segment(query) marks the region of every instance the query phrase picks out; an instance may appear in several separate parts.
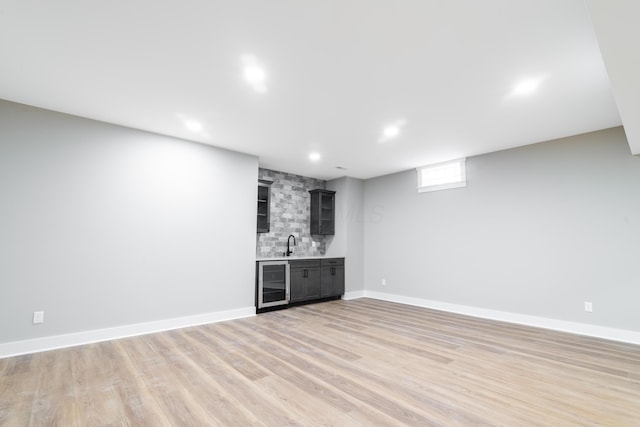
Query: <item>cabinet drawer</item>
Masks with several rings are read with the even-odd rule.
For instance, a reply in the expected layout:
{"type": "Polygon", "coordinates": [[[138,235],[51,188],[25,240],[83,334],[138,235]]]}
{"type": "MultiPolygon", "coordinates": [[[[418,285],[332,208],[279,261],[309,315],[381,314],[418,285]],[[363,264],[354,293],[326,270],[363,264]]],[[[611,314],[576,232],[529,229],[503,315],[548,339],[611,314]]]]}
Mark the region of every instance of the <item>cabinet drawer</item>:
{"type": "Polygon", "coordinates": [[[317,268],[321,266],[321,264],[320,260],[291,260],[289,261],[290,269],[304,269],[317,268]]]}
{"type": "Polygon", "coordinates": [[[344,262],[345,262],[344,258],[331,258],[327,259],[322,259],[320,264],[324,267],[329,266],[335,267],[333,266],[344,266],[344,262]]]}

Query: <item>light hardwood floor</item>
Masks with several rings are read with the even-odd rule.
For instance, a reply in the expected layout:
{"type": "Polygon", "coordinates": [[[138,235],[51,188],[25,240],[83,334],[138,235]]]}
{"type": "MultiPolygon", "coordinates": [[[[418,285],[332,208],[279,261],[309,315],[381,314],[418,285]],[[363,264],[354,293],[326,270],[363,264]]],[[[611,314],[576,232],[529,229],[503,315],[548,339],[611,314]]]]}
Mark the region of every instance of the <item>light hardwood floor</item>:
{"type": "Polygon", "coordinates": [[[376,425],[463,426],[493,425],[512,426],[640,426],[640,346],[625,344],[455,315],[421,308],[368,299],[334,301],[263,314],[250,318],[0,360],[0,426],[100,426],[109,425],[158,426],[262,425],[275,426],[372,426],[376,425]]]}

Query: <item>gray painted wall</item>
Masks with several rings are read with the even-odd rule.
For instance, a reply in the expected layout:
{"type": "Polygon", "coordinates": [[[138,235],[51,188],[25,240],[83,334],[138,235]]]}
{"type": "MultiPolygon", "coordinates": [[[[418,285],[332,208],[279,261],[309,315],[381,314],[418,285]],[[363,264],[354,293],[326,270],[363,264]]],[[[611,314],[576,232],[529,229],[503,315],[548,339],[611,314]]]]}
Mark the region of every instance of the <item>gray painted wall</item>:
{"type": "Polygon", "coordinates": [[[346,292],[364,291],[364,225],[363,220],[364,198],[364,181],[359,179],[345,177],[339,179],[328,181],[327,188],[336,191],[336,222],[335,235],[328,240],[326,256],[331,257],[346,257],[345,285],[346,292]]]}
{"type": "Polygon", "coordinates": [[[257,158],[193,143],[38,109],[0,101],[0,342],[6,342],[254,306],[254,265],[255,255],[257,158]],[[31,325],[32,311],[45,310],[45,324],[31,325]]]}
{"type": "Polygon", "coordinates": [[[348,199],[346,191],[346,187],[347,177],[326,181],[326,189],[336,191],[335,198],[335,226],[334,230],[335,234],[327,237],[326,248],[325,256],[329,257],[346,257],[347,247],[347,237],[348,225],[346,219],[346,214],[348,207],[348,199]]]}
{"type": "MultiPolygon", "coordinates": [[[[0,101],[0,343],[248,307],[254,304],[255,217],[258,164],[255,157],[52,112],[0,101]],[[32,311],[45,310],[45,324],[31,325],[32,311]]],[[[625,329],[640,330],[640,268],[640,158],[631,156],[622,128],[618,128],[470,158],[467,162],[468,188],[417,194],[414,170],[364,181],[346,177],[328,182],[326,187],[337,191],[336,236],[327,240],[327,256],[347,257],[347,292],[366,290],[625,329]],[[593,301],[594,313],[583,312],[583,301],[593,301]]]]}
{"type": "Polygon", "coordinates": [[[640,327],[640,267],[640,158],[631,156],[622,127],[470,158],[467,162],[467,188],[427,193],[416,193],[416,172],[412,170],[365,181],[364,188],[365,224],[365,288],[369,290],[450,303],[638,331],[640,327]],[[583,301],[593,301],[593,313],[584,312],[583,301]],[[381,278],[387,279],[387,285],[382,287],[381,278]]]}

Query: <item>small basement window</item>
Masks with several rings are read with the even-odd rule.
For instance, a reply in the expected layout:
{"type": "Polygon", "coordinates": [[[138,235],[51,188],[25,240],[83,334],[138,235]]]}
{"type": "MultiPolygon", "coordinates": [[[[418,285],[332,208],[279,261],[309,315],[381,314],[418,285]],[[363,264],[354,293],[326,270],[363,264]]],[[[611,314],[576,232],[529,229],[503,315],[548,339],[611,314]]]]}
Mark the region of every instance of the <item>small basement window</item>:
{"type": "Polygon", "coordinates": [[[455,188],[466,187],[466,173],[465,169],[466,163],[466,158],[455,160],[421,167],[417,168],[417,176],[418,192],[427,192],[455,188]]]}

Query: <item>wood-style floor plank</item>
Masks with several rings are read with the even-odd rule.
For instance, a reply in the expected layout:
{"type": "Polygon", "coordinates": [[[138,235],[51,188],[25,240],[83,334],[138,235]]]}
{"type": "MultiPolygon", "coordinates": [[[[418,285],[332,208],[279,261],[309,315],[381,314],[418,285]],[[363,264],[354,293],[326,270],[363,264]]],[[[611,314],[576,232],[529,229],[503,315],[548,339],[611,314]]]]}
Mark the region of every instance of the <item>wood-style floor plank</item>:
{"type": "Polygon", "coordinates": [[[370,299],[361,299],[308,305],[237,320],[0,360],[0,426],[85,426],[100,425],[161,426],[373,426],[640,426],[640,346],[492,321],[370,299]]]}

